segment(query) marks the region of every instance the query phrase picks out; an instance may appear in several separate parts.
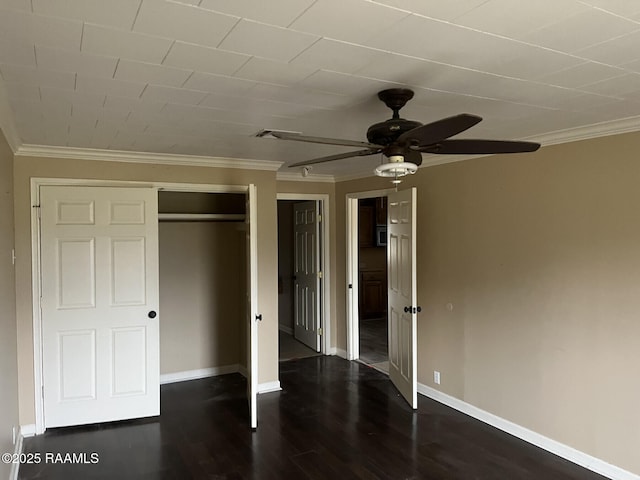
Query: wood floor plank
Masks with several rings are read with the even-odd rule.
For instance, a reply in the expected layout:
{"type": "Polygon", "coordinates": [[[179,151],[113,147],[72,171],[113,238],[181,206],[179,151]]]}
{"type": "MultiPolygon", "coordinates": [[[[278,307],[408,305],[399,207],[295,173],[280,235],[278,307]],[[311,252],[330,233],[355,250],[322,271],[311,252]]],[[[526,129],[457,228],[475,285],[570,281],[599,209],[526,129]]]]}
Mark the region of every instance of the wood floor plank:
{"type": "Polygon", "coordinates": [[[127,479],[324,480],[387,480],[410,479],[443,480],[600,480],[604,478],[432,400],[420,396],[418,411],[410,409],[385,375],[364,365],[334,357],[319,356],[279,363],[282,391],[260,395],[258,401],[259,422],[257,431],[252,433],[249,427],[245,378],[235,374],[161,386],[161,417],[70,428],[49,429],[46,434],[25,439],[24,450],[28,453],[99,453],[99,464],[55,464],[21,465],[19,476],[22,480],[127,479]]]}

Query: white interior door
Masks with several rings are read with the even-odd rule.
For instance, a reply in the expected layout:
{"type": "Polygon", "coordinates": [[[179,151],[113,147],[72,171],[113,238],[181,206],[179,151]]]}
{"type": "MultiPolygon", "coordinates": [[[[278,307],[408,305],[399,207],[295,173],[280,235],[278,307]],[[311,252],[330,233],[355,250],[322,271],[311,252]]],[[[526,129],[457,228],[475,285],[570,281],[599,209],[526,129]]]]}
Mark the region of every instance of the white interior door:
{"type": "Polygon", "coordinates": [[[40,190],[41,215],[41,290],[44,417],[44,427],[67,426],[160,415],[159,379],[158,254],[157,191],[150,188],[130,188],[43,186],[40,190]]]}
{"type": "Polygon", "coordinates": [[[412,407],[417,409],[417,317],[416,252],[416,205],[417,191],[415,187],[410,189],[389,194],[388,199],[388,244],[387,248],[388,262],[389,352],[389,375],[392,382],[412,407]]]}
{"type": "Polygon", "coordinates": [[[248,292],[247,297],[249,303],[248,314],[247,341],[247,390],[251,428],[255,430],[257,426],[257,387],[258,369],[257,365],[258,355],[257,328],[258,323],[261,319],[261,314],[258,313],[258,293],[257,262],[258,258],[257,247],[257,194],[256,185],[250,184],[248,191],[246,219],[248,223],[247,236],[248,292]]]}
{"type": "Polygon", "coordinates": [[[294,337],[319,353],[321,340],[319,323],[320,315],[320,278],[319,211],[319,202],[313,201],[307,201],[294,204],[294,337]]]}

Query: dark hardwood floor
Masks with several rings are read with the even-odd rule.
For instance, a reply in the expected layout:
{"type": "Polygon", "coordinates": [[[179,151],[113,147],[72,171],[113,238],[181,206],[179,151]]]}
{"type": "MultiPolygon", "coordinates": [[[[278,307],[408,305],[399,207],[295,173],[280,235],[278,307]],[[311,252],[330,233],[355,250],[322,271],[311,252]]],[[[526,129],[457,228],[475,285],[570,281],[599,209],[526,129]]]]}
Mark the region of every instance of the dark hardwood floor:
{"type": "Polygon", "coordinates": [[[279,356],[279,361],[286,361],[320,355],[322,354],[315,351],[296,339],[293,335],[280,331],[279,332],[279,342],[278,346],[279,356]]]}
{"type": "Polygon", "coordinates": [[[334,357],[313,357],[280,363],[282,391],[259,396],[259,420],[257,432],[252,433],[248,426],[244,378],[237,374],[162,386],[162,414],[158,418],[74,428],[52,429],[43,435],[26,439],[24,451],[28,453],[98,453],[98,464],[56,464],[22,465],[19,479],[113,479],[117,480],[134,479],[320,479],[343,480],[355,479],[514,480],[595,480],[604,478],[517,439],[427,398],[420,397],[418,411],[409,409],[386,376],[364,365],[334,357]]]}

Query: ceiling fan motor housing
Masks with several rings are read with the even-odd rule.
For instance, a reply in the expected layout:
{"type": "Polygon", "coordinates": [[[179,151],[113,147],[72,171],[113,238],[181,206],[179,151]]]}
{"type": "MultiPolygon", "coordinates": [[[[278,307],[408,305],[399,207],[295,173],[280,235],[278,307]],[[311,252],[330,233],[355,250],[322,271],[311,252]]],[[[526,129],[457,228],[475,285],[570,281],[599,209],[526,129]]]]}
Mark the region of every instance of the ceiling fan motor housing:
{"type": "Polygon", "coordinates": [[[377,123],[371,126],[367,131],[367,138],[370,143],[378,145],[388,145],[396,141],[399,136],[406,132],[422,125],[420,122],[399,118],[397,119],[390,119],[384,122],[377,123]]]}

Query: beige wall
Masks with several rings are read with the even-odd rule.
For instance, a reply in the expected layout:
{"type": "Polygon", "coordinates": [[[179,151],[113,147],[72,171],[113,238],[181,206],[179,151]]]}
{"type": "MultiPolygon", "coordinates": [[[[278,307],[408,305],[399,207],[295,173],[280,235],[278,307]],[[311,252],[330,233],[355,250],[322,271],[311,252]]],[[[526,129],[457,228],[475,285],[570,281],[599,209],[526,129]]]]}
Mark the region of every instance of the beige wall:
{"type": "MultiPolygon", "coordinates": [[[[400,187],[418,186],[418,295],[423,311],[418,320],[418,346],[419,382],[441,390],[471,404],[639,475],[640,415],[640,384],[637,373],[640,362],[640,187],[640,134],[630,134],[544,148],[535,154],[487,157],[422,169],[400,187]],[[442,372],[442,385],[432,384],[433,370],[442,372]]],[[[387,186],[379,179],[371,179],[337,184],[338,236],[344,235],[344,211],[341,200],[347,192],[371,190],[387,186]]],[[[344,296],[338,299],[339,325],[344,322],[344,296]]],[[[338,346],[345,345],[344,329],[339,329],[338,346]]],[[[344,250],[340,247],[337,263],[344,265],[344,250]]],[[[342,267],[338,282],[345,278],[342,267]]]]}
{"type": "MultiPolygon", "coordinates": [[[[12,440],[12,428],[19,426],[18,415],[17,345],[16,340],[15,279],[11,253],[14,246],[13,155],[1,131],[0,130],[0,452],[14,452],[14,446],[12,440]]],[[[10,464],[0,463],[0,478],[9,478],[10,464]]]]}
{"type": "Polygon", "coordinates": [[[159,228],[160,312],[160,372],[164,374],[242,364],[246,365],[246,360],[240,358],[241,349],[240,326],[245,320],[243,307],[246,302],[246,271],[243,267],[246,255],[244,223],[230,222],[160,222],[159,228]]]}
{"type": "Polygon", "coordinates": [[[97,179],[148,182],[177,182],[224,185],[239,185],[256,184],[258,192],[258,219],[259,293],[259,307],[264,319],[259,326],[258,361],[260,366],[258,380],[262,383],[278,381],[277,322],[277,279],[276,190],[275,172],[233,169],[108,162],[64,159],[18,157],[14,161],[16,247],[17,323],[20,418],[20,425],[33,424],[35,420],[33,361],[33,349],[31,265],[31,230],[30,177],[97,179]]]}

